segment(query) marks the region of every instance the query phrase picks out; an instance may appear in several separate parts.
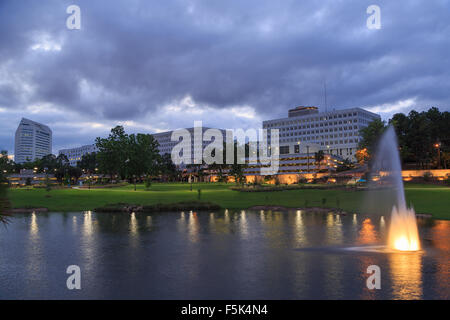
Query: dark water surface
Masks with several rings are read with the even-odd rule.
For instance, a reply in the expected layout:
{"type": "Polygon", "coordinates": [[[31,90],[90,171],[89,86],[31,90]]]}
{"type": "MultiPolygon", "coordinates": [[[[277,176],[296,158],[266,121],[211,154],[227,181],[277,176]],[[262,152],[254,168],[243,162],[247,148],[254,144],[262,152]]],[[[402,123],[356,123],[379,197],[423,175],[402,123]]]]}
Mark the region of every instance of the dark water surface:
{"type": "Polygon", "coordinates": [[[107,299],[324,299],[450,299],[450,221],[419,220],[419,229],[424,249],[423,253],[376,253],[347,251],[339,248],[373,244],[383,244],[386,238],[387,226],[383,218],[351,215],[315,214],[298,211],[286,212],[223,211],[212,213],[165,213],[148,215],[128,214],[97,214],[89,212],[16,215],[6,228],[0,226],[0,299],[107,299]],[[78,265],[81,269],[81,290],[68,290],[66,285],[68,265],[78,265]],[[367,269],[371,264],[381,267],[381,290],[366,289],[367,269]]]}

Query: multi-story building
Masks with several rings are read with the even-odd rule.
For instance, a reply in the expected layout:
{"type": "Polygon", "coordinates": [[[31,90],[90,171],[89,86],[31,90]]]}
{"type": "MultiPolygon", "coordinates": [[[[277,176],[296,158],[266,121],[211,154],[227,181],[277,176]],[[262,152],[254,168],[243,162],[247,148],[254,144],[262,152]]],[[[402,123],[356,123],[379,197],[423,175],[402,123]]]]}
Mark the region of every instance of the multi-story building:
{"type": "Polygon", "coordinates": [[[47,126],[28,119],[22,118],[22,119],[15,133],[15,163],[22,163],[38,159],[52,153],[52,130],[47,126]]]}
{"type": "MultiPolygon", "coordinates": [[[[354,108],[330,111],[328,112],[319,112],[318,107],[306,107],[302,106],[289,110],[287,118],[268,120],[263,122],[264,129],[279,129],[279,135],[280,155],[295,154],[301,153],[300,148],[309,144],[315,144],[327,154],[339,156],[344,159],[348,159],[352,161],[356,160],[355,155],[361,138],[360,131],[362,128],[367,127],[370,122],[376,119],[380,119],[379,115],[373,113],[360,108],[354,108]]],[[[269,131],[269,142],[270,140],[270,130],[269,131]]]]}
{"type": "MultiPolygon", "coordinates": [[[[171,154],[172,150],[180,141],[171,141],[171,138],[173,131],[169,131],[167,132],[157,133],[152,135],[159,144],[159,147],[158,147],[160,155],[171,154]]],[[[191,138],[191,163],[194,164],[195,151],[194,144],[199,142],[194,141],[194,128],[187,128],[186,130],[190,132],[191,138]]],[[[211,141],[201,141],[202,146],[201,153],[205,148],[205,147],[211,143],[211,141]]],[[[222,129],[218,129],[222,132],[222,138],[225,143],[226,131],[222,129]]],[[[207,127],[202,127],[202,138],[206,130],[211,129],[207,127]]]]}
{"type": "MultiPolygon", "coordinates": [[[[322,172],[334,172],[339,164],[342,163],[342,159],[338,156],[332,155],[324,155],[320,162],[316,160],[316,153],[320,150],[320,146],[313,144],[303,144],[300,149],[300,144],[295,144],[289,153],[282,152],[279,156],[279,163],[275,175],[287,175],[310,174],[322,172]]],[[[249,176],[255,175],[256,176],[261,175],[261,168],[271,166],[274,164],[263,165],[258,162],[255,164],[248,164],[244,169],[244,175],[249,176]]],[[[289,148],[292,146],[283,146],[289,148]]]]}
{"type": "Polygon", "coordinates": [[[67,156],[68,159],[71,166],[76,166],[78,161],[80,161],[83,156],[87,154],[93,153],[98,151],[98,150],[95,144],[89,144],[91,145],[86,145],[79,147],[69,149],[65,149],[59,150],[59,155],[63,154],[67,156]]]}

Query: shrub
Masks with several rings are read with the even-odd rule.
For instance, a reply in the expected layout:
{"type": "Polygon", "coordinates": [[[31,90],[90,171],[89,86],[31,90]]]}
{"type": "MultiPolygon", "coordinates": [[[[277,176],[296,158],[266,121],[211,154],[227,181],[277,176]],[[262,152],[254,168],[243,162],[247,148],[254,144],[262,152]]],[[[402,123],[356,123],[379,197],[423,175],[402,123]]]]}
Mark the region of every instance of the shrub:
{"type": "Polygon", "coordinates": [[[423,175],[423,177],[424,181],[428,182],[432,180],[433,176],[431,172],[425,172],[423,175]]]}
{"type": "Polygon", "coordinates": [[[280,181],[278,176],[275,176],[275,185],[278,185],[276,186],[280,185],[280,181]]]}
{"type": "Polygon", "coordinates": [[[298,181],[299,184],[306,184],[308,180],[306,178],[302,177],[303,178],[299,178],[298,181]]]}
{"type": "Polygon", "coordinates": [[[47,175],[46,180],[46,191],[49,192],[50,192],[52,188],[51,187],[50,180],[47,175]]]}
{"type": "Polygon", "coordinates": [[[145,187],[148,191],[150,189],[151,185],[151,180],[148,176],[145,181],[145,187]]]}

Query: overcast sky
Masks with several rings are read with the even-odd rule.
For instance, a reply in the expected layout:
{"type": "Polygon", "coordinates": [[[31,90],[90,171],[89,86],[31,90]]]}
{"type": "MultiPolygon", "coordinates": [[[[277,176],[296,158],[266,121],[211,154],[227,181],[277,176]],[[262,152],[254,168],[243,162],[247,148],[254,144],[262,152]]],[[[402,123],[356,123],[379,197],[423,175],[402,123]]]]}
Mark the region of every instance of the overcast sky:
{"type": "Polygon", "coordinates": [[[15,130],[21,118],[25,117],[49,125],[53,131],[53,150],[93,143],[96,136],[105,136],[113,125],[123,124],[128,132],[156,132],[193,126],[194,120],[202,120],[204,126],[227,128],[260,128],[262,120],[287,116],[287,109],[300,105],[315,105],[324,110],[324,81],[327,85],[328,110],[349,107],[361,107],[378,112],[385,120],[397,112],[420,111],[435,106],[448,111],[450,104],[450,2],[444,0],[372,1],[228,0],[128,0],[124,1],[0,0],[0,149],[6,149],[13,155],[15,130]],[[67,30],[66,25],[66,7],[76,3],[81,9],[81,30],[67,30]],[[381,30],[368,30],[366,7],[376,3],[381,9],[381,30]]]}

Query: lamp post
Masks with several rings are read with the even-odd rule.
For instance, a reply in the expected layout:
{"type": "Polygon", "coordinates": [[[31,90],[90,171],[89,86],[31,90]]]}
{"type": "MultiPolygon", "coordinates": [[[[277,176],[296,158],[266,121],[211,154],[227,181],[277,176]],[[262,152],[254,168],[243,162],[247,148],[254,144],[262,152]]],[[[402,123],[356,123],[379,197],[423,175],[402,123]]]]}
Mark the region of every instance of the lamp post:
{"type": "Polygon", "coordinates": [[[438,142],[434,144],[434,146],[437,150],[438,155],[437,153],[438,170],[439,169],[441,168],[440,157],[440,150],[441,144],[442,143],[438,142]]]}

